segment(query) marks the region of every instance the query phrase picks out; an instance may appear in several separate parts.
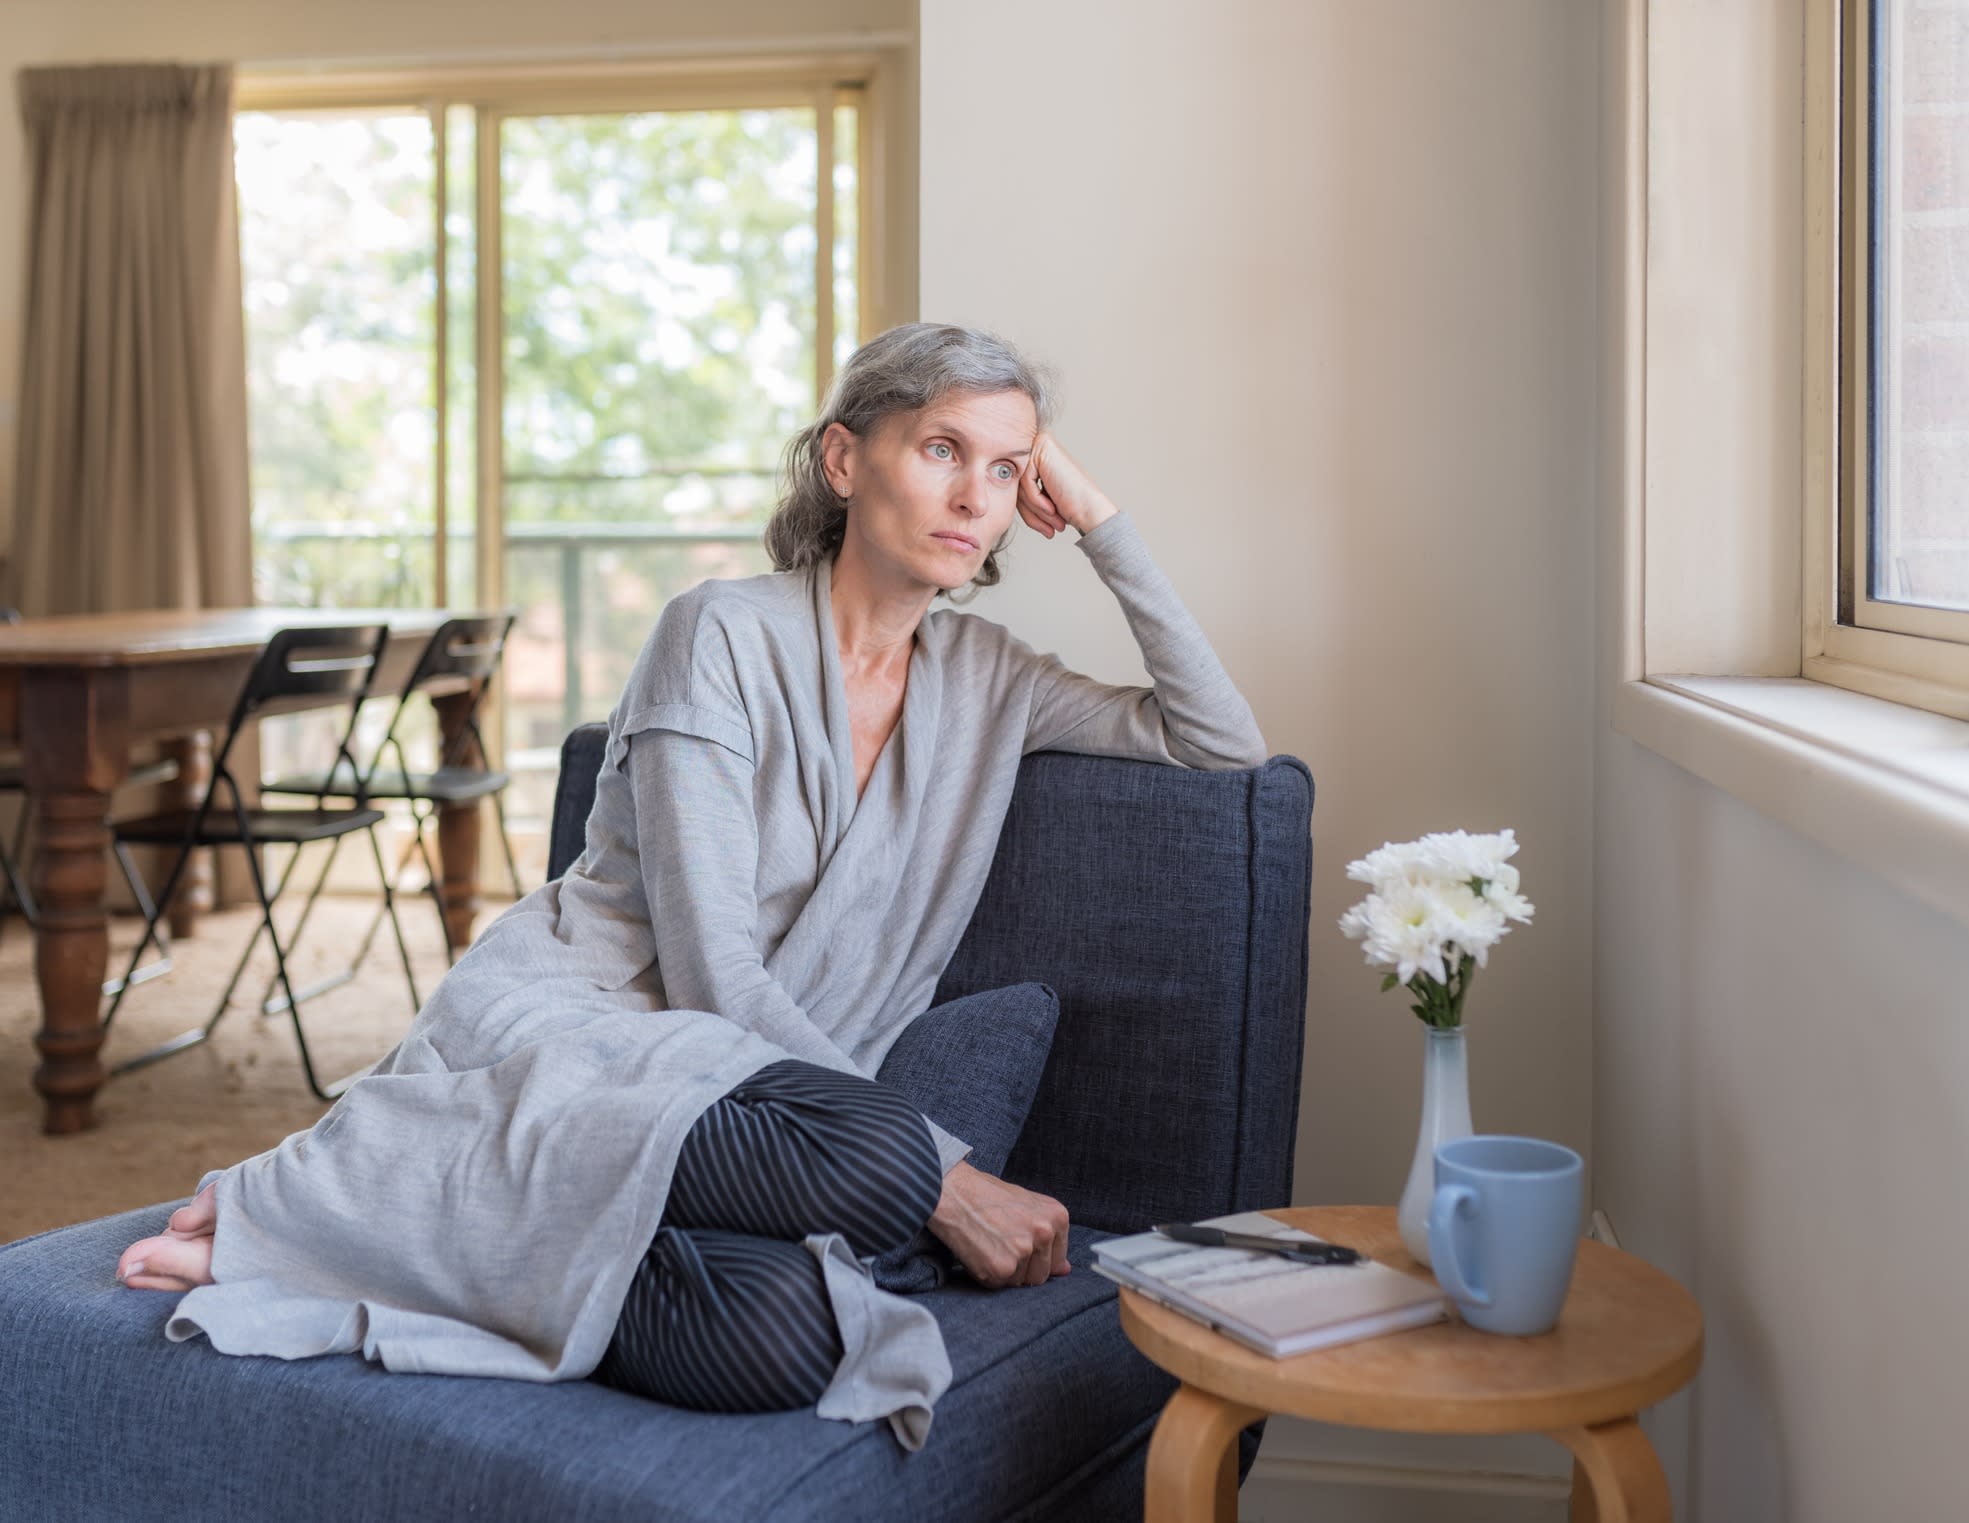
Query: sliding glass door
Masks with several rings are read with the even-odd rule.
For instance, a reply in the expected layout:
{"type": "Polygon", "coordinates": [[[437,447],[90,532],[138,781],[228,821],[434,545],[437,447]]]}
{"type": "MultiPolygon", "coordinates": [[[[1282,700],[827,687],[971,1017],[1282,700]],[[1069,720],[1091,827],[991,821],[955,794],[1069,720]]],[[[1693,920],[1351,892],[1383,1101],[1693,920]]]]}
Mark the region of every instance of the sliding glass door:
{"type": "MultiPolygon", "coordinates": [[[[658,607],[700,579],[768,570],[758,536],[774,500],[775,465],[785,439],[813,415],[820,375],[816,180],[822,147],[815,108],[503,116],[497,123],[500,249],[502,601],[521,610],[506,686],[509,761],[549,766],[568,728],[609,708],[658,607]]],[[[845,274],[832,325],[844,345],[853,331],[853,229],[837,220],[834,244],[845,274]]],[[[847,178],[853,174],[851,130],[827,145],[847,178]]]]}
{"type": "Polygon", "coordinates": [[[237,135],[251,386],[256,593],[263,602],[312,606],[512,606],[519,615],[495,709],[518,817],[537,824],[547,811],[560,739],[573,724],[605,716],[664,601],[699,580],[767,569],[758,535],[772,506],[778,453],[859,339],[867,300],[868,136],[863,89],[831,80],[792,87],[671,90],[574,111],[533,83],[511,104],[431,98],[401,105],[279,106],[240,112],[237,135]]]}

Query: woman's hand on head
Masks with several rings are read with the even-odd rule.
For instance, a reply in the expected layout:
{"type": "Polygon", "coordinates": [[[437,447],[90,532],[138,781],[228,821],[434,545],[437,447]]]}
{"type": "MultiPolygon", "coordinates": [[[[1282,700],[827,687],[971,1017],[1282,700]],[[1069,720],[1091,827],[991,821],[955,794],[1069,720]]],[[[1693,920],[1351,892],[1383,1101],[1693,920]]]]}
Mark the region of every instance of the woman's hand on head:
{"type": "Polygon", "coordinates": [[[1039,431],[1018,483],[1017,510],[1028,525],[1049,538],[1070,525],[1083,536],[1118,511],[1048,430],[1039,431]]]}
{"type": "Polygon", "coordinates": [[[1043,1284],[1050,1276],[1067,1274],[1068,1212],[1058,1200],[1009,1183],[960,1162],[945,1175],[942,1197],[927,1226],[949,1248],[975,1281],[990,1288],[1043,1284]]]}

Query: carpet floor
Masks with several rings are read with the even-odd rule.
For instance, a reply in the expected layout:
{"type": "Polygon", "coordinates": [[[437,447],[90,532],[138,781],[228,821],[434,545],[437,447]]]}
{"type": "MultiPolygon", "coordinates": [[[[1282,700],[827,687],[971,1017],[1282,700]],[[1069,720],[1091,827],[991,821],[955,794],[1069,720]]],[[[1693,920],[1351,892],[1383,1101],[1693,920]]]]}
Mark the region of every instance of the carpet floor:
{"type": "MultiPolygon", "coordinates": [[[[187,1196],[205,1171],[247,1158],[314,1124],[326,1107],[308,1092],[290,1019],[258,1015],[254,1004],[273,974],[272,953],[263,943],[210,1042],[111,1079],[97,1095],[93,1130],[52,1138],[41,1131],[42,1104],[30,1081],[39,1059],[31,1040],[41,1021],[29,930],[13,915],[0,929],[0,1242],[122,1210],[187,1196]]],[[[112,1064],[204,1022],[258,919],[249,907],[202,916],[195,936],[178,944],[173,971],[130,991],[103,1048],[104,1061],[112,1064]]],[[[302,1017],[317,1072],[324,1084],[372,1063],[401,1039],[414,1014],[396,947],[385,925],[353,982],[303,1002],[302,1017]]],[[[298,988],[345,965],[376,909],[374,898],[323,896],[292,965],[298,988]]],[[[436,910],[425,898],[400,906],[420,995],[427,998],[447,968],[436,910]]],[[[142,931],[139,920],[112,919],[110,969],[118,974],[142,931]]],[[[298,900],[277,913],[284,934],[299,909],[298,900]]],[[[504,907],[504,901],[489,900],[479,926],[504,907]]]]}

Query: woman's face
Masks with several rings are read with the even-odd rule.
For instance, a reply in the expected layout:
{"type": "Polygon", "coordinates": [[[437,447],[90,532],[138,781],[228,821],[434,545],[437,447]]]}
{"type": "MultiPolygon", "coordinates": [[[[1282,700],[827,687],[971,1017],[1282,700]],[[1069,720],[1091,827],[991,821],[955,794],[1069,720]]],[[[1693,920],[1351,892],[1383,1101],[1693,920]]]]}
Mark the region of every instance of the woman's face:
{"type": "Polygon", "coordinates": [[[953,591],[969,582],[1010,527],[1016,509],[1017,485],[1039,428],[1032,399],[1020,390],[985,394],[955,392],[919,412],[891,414],[864,437],[837,423],[830,428],[822,450],[831,485],[850,502],[843,553],[865,557],[870,564],[918,583],[953,591]]]}

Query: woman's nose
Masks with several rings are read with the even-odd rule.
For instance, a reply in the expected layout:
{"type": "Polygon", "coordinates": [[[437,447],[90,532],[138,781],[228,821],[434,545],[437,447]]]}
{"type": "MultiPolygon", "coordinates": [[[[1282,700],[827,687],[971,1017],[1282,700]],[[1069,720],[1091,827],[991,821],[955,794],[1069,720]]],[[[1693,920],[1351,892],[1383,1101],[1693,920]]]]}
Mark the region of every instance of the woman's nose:
{"type": "Polygon", "coordinates": [[[958,504],[962,510],[975,516],[982,516],[988,509],[992,482],[989,466],[966,473],[960,481],[957,496],[958,504]]]}

